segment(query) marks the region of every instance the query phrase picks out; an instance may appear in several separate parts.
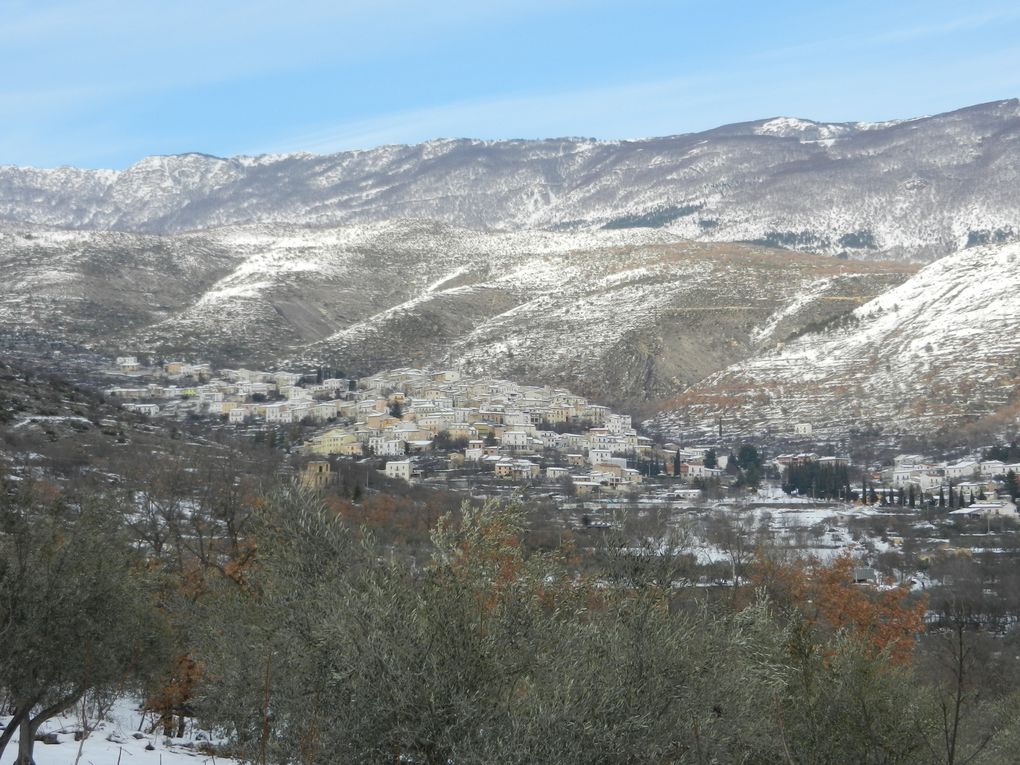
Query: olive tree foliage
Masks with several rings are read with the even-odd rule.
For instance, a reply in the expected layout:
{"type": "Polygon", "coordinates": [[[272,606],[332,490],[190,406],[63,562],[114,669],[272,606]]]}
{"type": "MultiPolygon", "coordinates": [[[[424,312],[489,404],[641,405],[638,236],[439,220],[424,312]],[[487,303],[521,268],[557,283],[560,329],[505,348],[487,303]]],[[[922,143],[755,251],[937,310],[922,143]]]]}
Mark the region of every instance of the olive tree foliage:
{"type": "Polygon", "coordinates": [[[152,594],[144,563],[128,541],[119,514],[106,507],[101,497],[93,496],[72,504],[61,500],[55,491],[32,486],[15,494],[6,492],[0,500],[0,687],[7,700],[11,721],[0,735],[0,753],[19,731],[18,765],[31,764],[34,737],[42,722],[66,710],[87,695],[106,694],[140,686],[165,658],[166,630],[152,594]]]}
{"type": "Polygon", "coordinates": [[[851,762],[863,765],[889,765],[931,762],[927,742],[931,733],[931,710],[923,690],[917,686],[909,669],[891,663],[888,654],[870,652],[867,645],[844,634],[837,635],[833,641],[823,644],[814,641],[808,633],[794,628],[790,645],[793,670],[781,698],[777,699],[773,710],[786,759],[791,762],[819,765],[838,765],[851,762]]]}
{"type": "Polygon", "coordinates": [[[932,690],[935,722],[930,742],[933,761],[954,765],[958,763],[1014,761],[1020,740],[1015,711],[1020,698],[1020,653],[1017,649],[1018,636],[1009,613],[1009,598],[1013,597],[1012,563],[982,562],[961,558],[943,560],[931,569],[937,584],[933,587],[929,611],[931,623],[923,641],[918,664],[919,672],[932,690]],[[990,588],[989,584],[998,585],[1007,597],[990,588]]]}
{"type": "Polygon", "coordinates": [[[668,581],[683,581],[659,556],[635,555],[613,561],[607,575],[575,573],[558,554],[526,554],[520,542],[526,523],[520,510],[492,502],[443,519],[433,535],[434,555],[425,569],[416,570],[364,535],[354,535],[312,497],[291,493],[270,500],[256,517],[258,563],[243,587],[230,582],[205,604],[201,657],[209,671],[197,703],[200,716],[230,735],[236,756],[257,763],[411,762],[466,763],[901,763],[928,762],[922,736],[930,729],[928,708],[914,700],[906,673],[842,634],[834,640],[780,614],[761,596],[736,612],[722,603],[677,610],[668,581]]]}

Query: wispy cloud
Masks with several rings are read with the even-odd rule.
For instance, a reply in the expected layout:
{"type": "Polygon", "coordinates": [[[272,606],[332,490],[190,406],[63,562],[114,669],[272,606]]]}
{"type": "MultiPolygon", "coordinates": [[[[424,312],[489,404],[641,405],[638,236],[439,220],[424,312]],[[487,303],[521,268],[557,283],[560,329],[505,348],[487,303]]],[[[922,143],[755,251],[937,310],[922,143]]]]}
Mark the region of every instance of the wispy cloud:
{"type": "Polygon", "coordinates": [[[854,7],[795,0],[722,9],[687,0],[377,0],[372,3],[301,0],[0,0],[0,162],[126,165],[145,154],[195,150],[224,154],[292,150],[327,151],[423,140],[437,136],[495,138],[589,135],[602,138],[636,137],[695,131],[731,121],[786,114],[821,119],[885,119],[1010,95],[1020,67],[1015,43],[1020,6],[993,0],[973,0],[965,7],[947,0],[861,0],[854,7]]]}
{"type": "Polygon", "coordinates": [[[1011,4],[1003,7],[987,8],[968,8],[962,12],[958,9],[949,17],[921,24],[901,23],[866,34],[856,32],[833,35],[820,35],[815,39],[793,45],[774,47],[752,52],[747,56],[751,60],[769,60],[803,58],[819,55],[831,56],[837,53],[863,50],[872,48],[930,40],[998,25],[1020,22],[1020,6],[1011,4]]]}
{"type": "MultiPolygon", "coordinates": [[[[593,136],[587,126],[598,125],[601,137],[640,138],[662,133],[663,122],[644,130],[634,130],[635,126],[656,124],[650,118],[657,112],[662,114],[661,104],[672,101],[688,109],[725,97],[708,86],[719,82],[720,76],[691,76],[601,88],[542,94],[512,95],[506,97],[453,103],[388,113],[308,130],[270,145],[269,152],[307,151],[321,153],[444,137],[526,138],[576,136],[593,136]]],[[[252,154],[263,150],[252,147],[252,154]]]]}
{"type": "Polygon", "coordinates": [[[1020,7],[1012,5],[1007,7],[990,10],[972,9],[960,16],[933,23],[905,26],[901,28],[881,32],[867,38],[862,42],[866,45],[886,45],[892,43],[900,43],[924,39],[943,37],[965,31],[971,31],[999,24],[1020,21],[1020,7]]]}
{"type": "Polygon", "coordinates": [[[441,138],[469,138],[499,139],[580,136],[615,139],[634,139],[703,130],[728,122],[784,115],[835,121],[905,118],[966,105],[968,96],[973,102],[1013,96],[1020,87],[1020,46],[1010,46],[973,56],[963,63],[948,58],[918,71],[890,72],[883,61],[868,62],[849,72],[830,64],[794,82],[777,85],[775,71],[766,67],[753,73],[740,66],[685,76],[542,94],[510,94],[502,97],[454,102],[313,126],[259,146],[249,146],[247,153],[306,151],[324,153],[441,138]],[[972,83],[981,78],[984,89],[975,89],[972,83]]]}
{"type": "Polygon", "coordinates": [[[576,6],[578,0],[519,0],[489,0],[483,3],[449,0],[422,3],[415,0],[375,0],[371,3],[337,2],[333,0],[247,0],[243,3],[220,0],[81,0],[40,3],[21,2],[0,10],[0,60],[19,58],[21,78],[29,80],[59,75],[63,80],[86,79],[101,71],[103,79],[131,89],[183,86],[275,71],[289,71],[318,63],[352,60],[367,55],[384,55],[387,49],[430,39],[435,42],[469,28],[536,13],[553,6],[576,6]]]}

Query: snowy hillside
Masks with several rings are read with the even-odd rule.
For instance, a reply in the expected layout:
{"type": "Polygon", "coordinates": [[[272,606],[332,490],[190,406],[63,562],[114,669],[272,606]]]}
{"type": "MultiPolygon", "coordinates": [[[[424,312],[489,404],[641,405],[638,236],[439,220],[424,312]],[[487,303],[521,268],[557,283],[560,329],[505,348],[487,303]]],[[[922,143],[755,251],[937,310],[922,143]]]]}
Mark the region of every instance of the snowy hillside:
{"type": "Polygon", "coordinates": [[[116,352],[186,353],[229,363],[324,362],[356,375],[409,364],[458,367],[468,371],[562,384],[611,402],[661,399],[812,324],[846,312],[905,279],[915,267],[836,259],[744,245],[681,242],[662,230],[644,229],[556,232],[481,233],[429,222],[404,221],[321,229],[286,226],[237,227],[166,237],[111,233],[23,230],[0,237],[0,327],[15,331],[33,330],[116,352]]]}
{"type": "Polygon", "coordinates": [[[973,244],[1007,240],[1020,233],[1020,102],[1012,100],[985,104],[933,117],[881,123],[822,124],[800,119],[779,118],[722,127],[702,133],[633,141],[574,139],[498,142],[447,140],[322,156],[299,154],[224,159],[197,154],[146,158],[124,172],[0,167],[0,220],[60,227],[164,233],[250,223],[335,224],[419,218],[480,230],[571,230],[631,227],[663,228],[683,238],[711,241],[758,241],[812,251],[867,257],[935,258],[973,244]]]}
{"type": "Polygon", "coordinates": [[[1020,243],[968,249],[929,265],[902,284],[856,309],[850,316],[817,333],[806,334],[769,353],[742,361],[688,389],[678,400],[674,409],[656,419],[663,431],[677,430],[683,421],[709,426],[721,414],[733,427],[747,431],[789,433],[796,422],[813,423],[816,429],[839,434],[850,427],[880,427],[886,432],[932,433],[948,426],[959,427],[1003,424],[1017,421],[1020,378],[1020,311],[1016,308],[1020,286],[1020,243]]]}
{"type": "Polygon", "coordinates": [[[471,275],[455,269],[442,286],[311,345],[302,358],[315,361],[364,360],[448,365],[470,373],[564,385],[612,403],[659,400],[735,361],[755,354],[804,326],[838,315],[907,277],[907,271],[884,264],[862,264],[737,245],[673,244],[573,251],[500,259],[471,275]]]}

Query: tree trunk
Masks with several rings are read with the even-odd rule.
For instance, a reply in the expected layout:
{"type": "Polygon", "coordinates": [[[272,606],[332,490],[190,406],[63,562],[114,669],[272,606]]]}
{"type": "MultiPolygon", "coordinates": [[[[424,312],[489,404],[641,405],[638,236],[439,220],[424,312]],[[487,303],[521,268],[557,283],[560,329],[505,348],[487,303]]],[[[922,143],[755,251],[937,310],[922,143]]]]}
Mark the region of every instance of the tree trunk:
{"type": "Polygon", "coordinates": [[[26,714],[22,719],[19,728],[19,743],[18,756],[15,765],[34,765],[33,755],[34,737],[34,733],[36,729],[33,725],[29,715],[26,714]]]}
{"type": "Polygon", "coordinates": [[[84,690],[79,690],[47,707],[43,708],[34,718],[30,713],[32,707],[31,703],[25,707],[25,714],[22,718],[19,727],[19,753],[14,765],[35,765],[33,757],[34,738],[42,723],[58,714],[77,702],[84,694],[84,690]]]}
{"type": "Polygon", "coordinates": [[[29,709],[22,706],[15,706],[13,716],[7,726],[0,735],[0,756],[1,758],[7,746],[20,726],[22,719],[28,716],[29,709]]]}

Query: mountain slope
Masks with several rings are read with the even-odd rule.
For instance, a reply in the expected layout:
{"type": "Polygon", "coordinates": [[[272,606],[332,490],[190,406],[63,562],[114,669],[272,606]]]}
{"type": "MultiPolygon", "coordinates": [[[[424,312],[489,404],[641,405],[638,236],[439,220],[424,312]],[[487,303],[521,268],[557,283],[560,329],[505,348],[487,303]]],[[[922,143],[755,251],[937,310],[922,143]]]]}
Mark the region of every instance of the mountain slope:
{"type": "Polygon", "coordinates": [[[78,232],[19,227],[0,231],[0,326],[12,331],[36,331],[85,343],[113,340],[168,317],[199,295],[234,267],[240,257],[214,238],[202,236],[163,237],[111,232],[78,232]]]}
{"type": "Polygon", "coordinates": [[[462,279],[411,302],[392,308],[309,347],[303,358],[334,363],[346,368],[373,365],[389,353],[410,363],[451,365],[468,372],[563,385],[617,405],[659,400],[739,359],[755,355],[791,333],[839,315],[906,278],[910,270],[881,263],[848,262],[739,245],[679,243],[567,252],[504,261],[482,278],[462,279]]]}
{"type": "Polygon", "coordinates": [[[1020,102],[1013,100],[985,104],[937,116],[900,122],[827,124],[783,118],[726,126],[701,133],[635,141],[555,140],[498,142],[447,140],[322,156],[299,154],[223,159],[196,154],[147,158],[123,172],[0,167],[0,220],[73,228],[168,233],[235,224],[278,223],[323,225],[421,218],[479,230],[576,229],[631,227],[663,228],[685,238],[712,241],[755,240],[817,252],[930,259],[976,243],[1012,238],[1019,232],[1017,183],[1020,178],[1020,102]]]}
{"type": "MultiPolygon", "coordinates": [[[[504,263],[566,251],[610,249],[626,244],[673,241],[668,234],[653,231],[619,232],[485,234],[423,221],[400,221],[324,229],[289,227],[228,228],[206,233],[222,247],[242,256],[233,269],[171,317],[137,334],[137,339],[146,346],[181,346],[189,343],[208,351],[228,353],[236,346],[241,357],[274,358],[300,351],[303,345],[420,302],[459,283],[474,283],[504,263]]],[[[427,326],[417,325],[406,329],[414,344],[430,341],[427,326]]],[[[367,353],[369,358],[380,358],[388,352],[384,345],[367,353]]]]}
{"type": "Polygon", "coordinates": [[[325,229],[284,226],[236,227],[165,237],[118,233],[23,230],[0,237],[0,267],[8,278],[0,283],[0,328],[16,332],[28,329],[116,352],[185,353],[226,363],[325,363],[357,375],[406,364],[439,365],[568,386],[612,403],[654,402],[814,324],[842,314],[906,279],[914,266],[843,260],[745,245],[680,242],[664,231],[641,229],[565,232],[481,233],[430,222],[402,221],[325,229]]]}
{"type": "Polygon", "coordinates": [[[837,435],[853,427],[879,428],[886,432],[931,433],[950,427],[990,428],[1016,423],[1020,388],[1020,312],[1016,309],[1020,287],[1020,244],[982,246],[954,254],[925,267],[910,279],[864,305],[825,330],[800,336],[776,350],[745,360],[692,386],[655,422],[661,430],[675,432],[684,424],[710,428],[717,417],[723,417],[730,428],[748,432],[790,432],[794,423],[812,423],[817,431],[837,435]]]}

